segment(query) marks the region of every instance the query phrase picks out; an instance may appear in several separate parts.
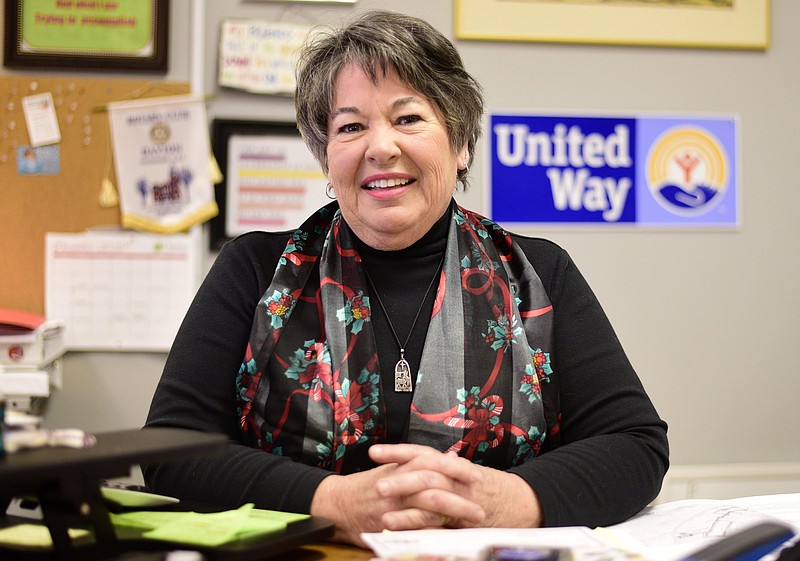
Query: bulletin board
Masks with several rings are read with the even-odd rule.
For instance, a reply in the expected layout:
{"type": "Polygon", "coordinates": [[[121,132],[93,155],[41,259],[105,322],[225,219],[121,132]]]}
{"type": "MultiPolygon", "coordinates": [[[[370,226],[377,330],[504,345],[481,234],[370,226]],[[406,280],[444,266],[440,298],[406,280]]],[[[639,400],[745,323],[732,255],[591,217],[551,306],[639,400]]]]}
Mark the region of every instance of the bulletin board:
{"type": "Polygon", "coordinates": [[[120,226],[120,210],[118,205],[108,206],[108,198],[101,197],[104,178],[108,178],[115,184],[107,113],[105,109],[109,102],[189,93],[189,83],[137,80],[87,79],[68,77],[6,76],[0,80],[0,259],[0,306],[44,314],[45,250],[45,232],[80,232],[93,227],[120,226]],[[57,144],[57,173],[49,175],[29,175],[20,173],[18,158],[19,147],[29,145],[29,139],[22,106],[23,97],[51,91],[61,134],[61,142],[57,144]]]}

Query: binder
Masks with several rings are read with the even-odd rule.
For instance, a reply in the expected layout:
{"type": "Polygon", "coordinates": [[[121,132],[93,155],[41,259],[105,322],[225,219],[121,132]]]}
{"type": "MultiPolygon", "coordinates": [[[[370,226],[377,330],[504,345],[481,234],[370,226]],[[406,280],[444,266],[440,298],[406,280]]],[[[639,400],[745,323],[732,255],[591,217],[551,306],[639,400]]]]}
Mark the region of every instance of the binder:
{"type": "Polygon", "coordinates": [[[42,316],[21,311],[0,308],[0,394],[5,395],[5,407],[11,411],[37,413],[43,409],[52,389],[60,389],[62,385],[62,362],[60,357],[66,352],[63,322],[54,320],[47,320],[42,316]]]}
{"type": "Polygon", "coordinates": [[[25,312],[0,308],[0,364],[11,365],[30,365],[43,367],[65,354],[66,348],[63,323],[58,320],[47,320],[43,317],[25,312]]]}

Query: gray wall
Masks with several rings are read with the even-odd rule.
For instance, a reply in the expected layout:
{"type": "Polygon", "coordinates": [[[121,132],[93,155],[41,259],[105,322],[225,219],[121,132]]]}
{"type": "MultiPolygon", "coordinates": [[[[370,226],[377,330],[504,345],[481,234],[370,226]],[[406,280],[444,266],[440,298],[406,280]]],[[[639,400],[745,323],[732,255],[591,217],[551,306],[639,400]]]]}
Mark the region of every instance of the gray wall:
{"type": "MultiPolygon", "coordinates": [[[[772,0],[772,45],[766,52],[520,43],[456,42],[470,71],[484,84],[489,108],[524,111],[601,112],[619,115],[665,112],[680,114],[737,114],[741,120],[741,171],[743,226],[738,232],[649,232],[552,229],[523,232],[547,237],[567,248],[597,293],[662,416],[670,423],[673,464],[800,460],[800,421],[797,414],[800,379],[795,351],[800,330],[800,224],[795,215],[800,207],[798,183],[800,72],[800,1],[772,0]]],[[[71,353],[65,358],[64,389],[52,397],[47,422],[54,426],[77,426],[92,430],[141,426],[165,357],[161,355],[71,353]]],[[[210,117],[293,120],[292,100],[217,89],[215,81],[218,22],[225,17],[247,17],[305,23],[336,22],[356,11],[378,7],[396,9],[424,17],[446,34],[453,36],[453,2],[442,0],[360,0],[355,6],[323,4],[301,7],[284,3],[215,0],[206,4],[205,51],[197,54],[204,69],[204,92],[215,96],[209,103],[210,117]]],[[[191,11],[189,0],[173,1],[170,79],[189,79],[191,68],[188,27],[191,11]]],[[[473,190],[459,198],[466,206],[483,211],[481,153],[473,170],[473,190]]]]}

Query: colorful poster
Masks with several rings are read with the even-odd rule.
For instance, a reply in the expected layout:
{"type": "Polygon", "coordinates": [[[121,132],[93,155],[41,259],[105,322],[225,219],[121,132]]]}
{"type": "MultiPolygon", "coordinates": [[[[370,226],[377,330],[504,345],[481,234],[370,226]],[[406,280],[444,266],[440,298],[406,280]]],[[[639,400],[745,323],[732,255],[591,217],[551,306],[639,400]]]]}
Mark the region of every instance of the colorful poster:
{"type": "Polygon", "coordinates": [[[226,220],[225,233],[231,237],[252,230],[283,230],[297,227],[319,208],[331,202],[325,195],[326,177],[300,136],[268,136],[232,135],[229,140],[227,174],[226,220]]]}
{"type": "Polygon", "coordinates": [[[174,233],[184,231],[217,215],[218,209],[209,172],[210,144],[205,106],[202,100],[187,95],[108,104],[117,184],[124,227],[157,233],[174,233]]]}
{"type": "Polygon", "coordinates": [[[737,163],[738,159],[737,123],[734,118],[624,117],[593,116],[517,115],[495,113],[490,115],[487,136],[489,147],[488,185],[490,217],[503,224],[585,224],[602,226],[619,225],[660,228],[737,228],[740,222],[737,163]]]}
{"type": "Polygon", "coordinates": [[[79,52],[89,54],[115,54],[121,56],[140,56],[149,54],[154,50],[153,23],[155,19],[155,2],[125,2],[105,0],[27,0],[23,3],[21,22],[23,51],[32,53],[67,54],[79,52]]]}
{"type": "Polygon", "coordinates": [[[220,86],[241,89],[255,93],[292,95],[295,88],[295,60],[297,52],[310,31],[310,26],[254,20],[227,20],[222,22],[218,67],[218,82],[220,86]]]}

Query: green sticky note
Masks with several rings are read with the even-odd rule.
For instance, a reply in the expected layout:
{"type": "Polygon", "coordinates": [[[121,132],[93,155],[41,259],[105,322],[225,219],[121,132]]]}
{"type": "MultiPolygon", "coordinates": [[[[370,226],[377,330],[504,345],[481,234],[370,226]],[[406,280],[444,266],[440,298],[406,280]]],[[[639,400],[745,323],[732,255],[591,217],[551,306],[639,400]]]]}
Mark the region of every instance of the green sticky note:
{"type": "Polygon", "coordinates": [[[237,539],[245,539],[263,536],[284,531],[288,523],[308,518],[311,516],[305,515],[264,510],[254,509],[250,513],[249,517],[237,536],[237,539]]]}
{"type": "Polygon", "coordinates": [[[122,513],[110,513],[110,517],[112,524],[115,528],[121,528],[141,531],[154,529],[162,525],[171,523],[191,513],[184,512],[156,511],[131,511],[122,513]]]}
{"type": "Polygon", "coordinates": [[[309,519],[311,515],[260,509],[253,509],[250,513],[250,520],[281,522],[285,524],[288,524],[299,521],[309,519]]]}
{"type": "MultiPolygon", "coordinates": [[[[6,545],[19,546],[33,548],[49,549],[52,548],[52,539],[49,530],[46,526],[37,524],[20,524],[0,529],[0,543],[6,545]]],[[[87,530],[70,528],[67,533],[72,540],[90,535],[87,530]]]]}
{"type": "Polygon", "coordinates": [[[285,531],[287,524],[310,518],[307,514],[290,513],[253,508],[253,504],[246,504],[238,509],[221,512],[209,513],[157,511],[135,511],[111,514],[111,521],[115,528],[142,532],[143,537],[156,540],[206,547],[216,547],[232,541],[255,538],[285,531]]]}
{"type": "Polygon", "coordinates": [[[246,504],[238,509],[215,513],[199,513],[191,512],[182,517],[144,533],[143,537],[151,539],[207,547],[215,547],[234,540],[245,525],[253,508],[253,504],[246,504]]]}

